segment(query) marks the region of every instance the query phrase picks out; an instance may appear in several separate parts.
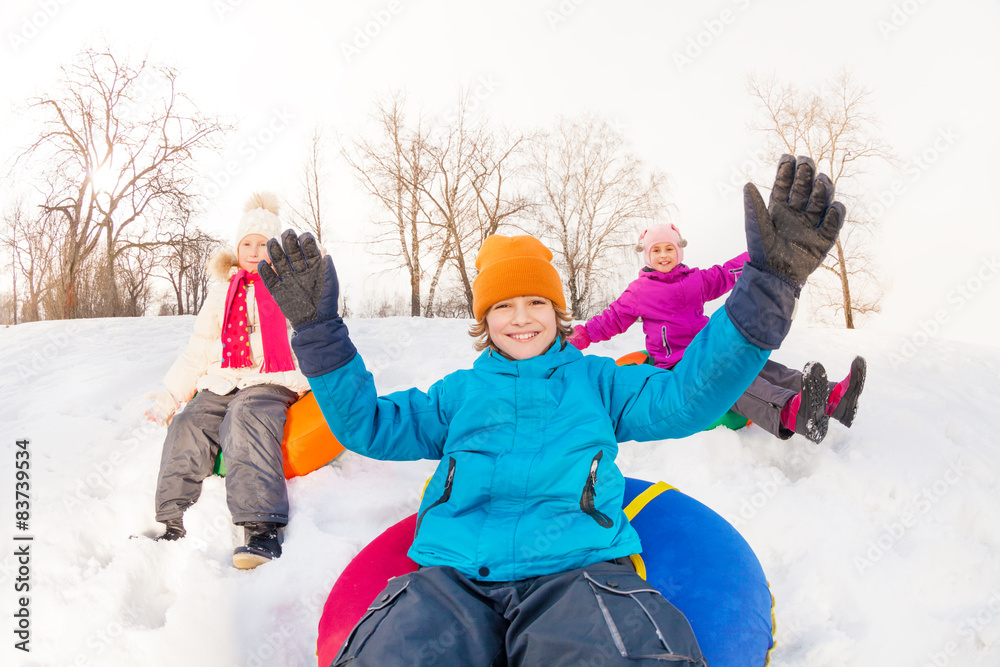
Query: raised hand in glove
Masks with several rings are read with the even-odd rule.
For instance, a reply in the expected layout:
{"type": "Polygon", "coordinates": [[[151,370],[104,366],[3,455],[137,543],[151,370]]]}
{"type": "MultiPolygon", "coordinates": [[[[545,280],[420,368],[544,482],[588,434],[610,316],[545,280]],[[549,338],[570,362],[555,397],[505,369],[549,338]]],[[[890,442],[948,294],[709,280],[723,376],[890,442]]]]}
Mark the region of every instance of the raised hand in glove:
{"type": "Polygon", "coordinates": [[[834,186],[826,175],[816,176],[815,164],[809,158],[784,155],[780,159],[768,207],[755,186],[748,183],[744,189],[745,230],[750,258],[724,306],[731,321],[747,340],[763,349],[776,349],[789,331],[801,286],[822,261],[835,242],[845,217],[844,205],[833,201],[834,186]]]}
{"type": "Polygon", "coordinates": [[[811,158],[784,154],[780,159],[772,191],[766,207],[757,187],[748,182],[744,189],[745,229],[751,262],[755,267],[782,275],[798,285],[803,284],[811,273],[818,267],[835,242],[846,215],[844,205],[833,200],[834,186],[825,174],[816,175],[815,166],[811,158]]]}
{"type": "Polygon", "coordinates": [[[258,263],[258,272],[266,287],[285,316],[292,324],[296,331],[308,325],[338,317],[339,284],[331,256],[322,257],[313,234],[307,233],[300,238],[290,229],[282,233],[280,245],[276,239],[268,240],[267,249],[272,264],[262,261],[258,263]]]}
{"type": "Polygon", "coordinates": [[[267,289],[295,330],[292,345],[301,371],[308,378],[317,377],[333,371],[348,363],[358,353],[349,337],[347,328],[338,314],[339,283],[331,256],[322,256],[312,235],[307,233],[299,237],[291,229],[282,233],[280,245],[276,239],[269,240],[267,248],[272,264],[263,261],[258,264],[258,271],[267,289]]]}

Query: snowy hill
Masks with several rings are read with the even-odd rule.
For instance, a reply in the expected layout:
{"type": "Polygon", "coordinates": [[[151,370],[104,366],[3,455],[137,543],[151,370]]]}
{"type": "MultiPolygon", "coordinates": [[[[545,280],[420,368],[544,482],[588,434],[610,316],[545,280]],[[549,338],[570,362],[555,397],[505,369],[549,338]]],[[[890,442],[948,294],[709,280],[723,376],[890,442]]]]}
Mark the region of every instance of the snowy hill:
{"type": "MultiPolygon", "coordinates": [[[[202,498],[185,517],[189,538],[171,544],[129,538],[130,534],[156,534],[151,498],[165,429],[145,423],[143,393],[153,391],[190,336],[193,317],[40,322],[0,330],[0,478],[5,491],[0,499],[0,617],[5,619],[0,664],[30,666],[314,665],[317,622],[328,591],[351,557],[383,529],[412,512],[434,462],[384,463],[345,453],[333,464],[289,483],[292,512],[281,559],[252,571],[234,570],[230,558],[238,535],[231,526],[221,479],[208,479],[202,498]],[[30,654],[14,650],[19,566],[14,550],[30,535],[30,654]],[[30,458],[30,523],[28,532],[15,531],[15,465],[18,439],[27,439],[30,458]]],[[[1000,656],[1000,438],[997,434],[1000,350],[932,339],[917,350],[905,336],[813,329],[796,324],[784,348],[772,357],[792,367],[817,358],[839,380],[855,354],[867,356],[870,376],[853,429],[834,423],[820,447],[798,437],[782,443],[754,426],[737,432],[719,429],[679,441],[624,445],[618,461],[627,476],[667,481],[716,510],[737,526],[758,553],[777,601],[778,640],[773,665],[999,665],[1000,656]]],[[[465,321],[394,319],[349,321],[351,332],[381,391],[427,385],[475,359],[465,321]]],[[[615,357],[643,346],[639,326],[628,334],[587,351],[615,357]]]]}

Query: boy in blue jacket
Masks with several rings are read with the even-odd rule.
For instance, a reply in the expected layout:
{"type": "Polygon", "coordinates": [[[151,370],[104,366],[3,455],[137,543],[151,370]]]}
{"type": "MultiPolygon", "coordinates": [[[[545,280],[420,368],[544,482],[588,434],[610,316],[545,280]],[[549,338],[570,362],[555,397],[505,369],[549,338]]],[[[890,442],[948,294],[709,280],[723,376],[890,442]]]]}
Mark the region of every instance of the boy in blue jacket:
{"type": "Polygon", "coordinates": [[[561,283],[548,249],[531,236],[487,237],[476,260],[473,331],[484,350],[471,369],[451,373],[424,392],[414,389],[380,397],[336,310],[339,287],[331,257],[321,257],[313,237],[286,232],[267,246],[275,269],[262,262],[260,276],[295,329],[292,346],[333,433],[346,448],[377,459],[441,461],[423,494],[410,556],[422,568],[390,581],[345,642],[333,665],[583,665],[599,658],[602,665],[707,664],[684,616],[636,574],[627,557],[642,550],[638,537],[621,510],[625,479],[615,463],[619,442],[680,438],[702,430],[734,404],[787,334],[799,288],[834,243],[844,217],[844,207],[833,201],[833,185],[808,158],[781,158],[768,207],[752,183],[744,189],[745,221],[750,259],[728,300],[686,350],[687,363],[670,372],[648,366],[619,367],[610,359],[583,355],[565,340],[570,332],[561,283]]]}

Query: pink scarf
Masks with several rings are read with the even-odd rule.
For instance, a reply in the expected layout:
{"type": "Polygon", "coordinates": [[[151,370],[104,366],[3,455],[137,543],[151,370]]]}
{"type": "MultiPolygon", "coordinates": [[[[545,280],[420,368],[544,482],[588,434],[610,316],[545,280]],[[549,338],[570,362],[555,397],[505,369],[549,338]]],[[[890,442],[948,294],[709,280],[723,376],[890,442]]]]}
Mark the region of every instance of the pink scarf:
{"type": "Polygon", "coordinates": [[[222,330],[223,355],[222,368],[243,368],[253,366],[248,325],[246,292],[248,284],[253,284],[264,353],[264,361],[260,372],[265,373],[295,370],[295,367],[288,339],[286,319],[265,286],[258,274],[241,269],[230,280],[225,305],[225,313],[222,330]]]}

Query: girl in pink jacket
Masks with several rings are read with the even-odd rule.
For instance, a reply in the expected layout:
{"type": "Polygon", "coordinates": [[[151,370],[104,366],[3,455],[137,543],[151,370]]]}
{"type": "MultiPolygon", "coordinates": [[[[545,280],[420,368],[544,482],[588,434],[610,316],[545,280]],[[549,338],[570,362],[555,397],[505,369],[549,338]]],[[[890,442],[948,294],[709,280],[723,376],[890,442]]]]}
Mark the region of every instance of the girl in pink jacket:
{"type": "MultiPolygon", "coordinates": [[[[637,250],[642,252],[646,266],[618,299],[583,325],[577,325],[569,342],[581,350],[596,342],[604,341],[624,332],[641,317],[646,340],[646,349],[653,365],[670,370],[680,362],[687,346],[708,321],[703,305],[731,290],[749,256],[745,252],[722,264],[706,269],[693,268],[683,264],[683,249],[687,244],[673,224],[652,226],[641,233],[637,250]]],[[[817,444],[824,438],[831,417],[850,427],[853,422],[866,374],[866,363],[862,357],[856,357],[846,378],[838,383],[827,382],[824,366],[817,362],[808,362],[801,373],[770,360],[732,409],[781,439],[787,439],[798,432],[817,444]]]]}

